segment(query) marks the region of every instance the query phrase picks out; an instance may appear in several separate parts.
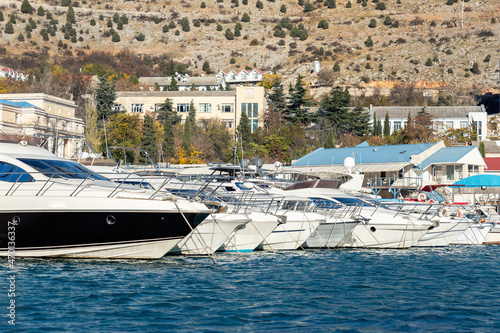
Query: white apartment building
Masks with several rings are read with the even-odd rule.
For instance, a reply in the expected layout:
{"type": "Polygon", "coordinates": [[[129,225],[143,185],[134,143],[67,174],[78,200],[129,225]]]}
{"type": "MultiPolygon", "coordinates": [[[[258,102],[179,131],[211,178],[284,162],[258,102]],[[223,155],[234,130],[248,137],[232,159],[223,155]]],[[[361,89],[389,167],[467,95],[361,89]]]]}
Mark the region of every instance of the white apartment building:
{"type": "MultiPolygon", "coordinates": [[[[473,121],[476,125],[479,142],[487,139],[487,132],[488,116],[484,106],[480,106],[431,106],[425,107],[425,112],[433,116],[433,120],[434,126],[437,131],[444,132],[449,129],[457,129],[471,126],[473,121]]],[[[386,114],[389,115],[391,134],[395,131],[406,127],[408,122],[408,114],[412,119],[416,117],[423,107],[396,106],[386,107],[371,106],[369,109],[371,124],[374,120],[374,116],[381,121],[383,127],[386,114]]]]}

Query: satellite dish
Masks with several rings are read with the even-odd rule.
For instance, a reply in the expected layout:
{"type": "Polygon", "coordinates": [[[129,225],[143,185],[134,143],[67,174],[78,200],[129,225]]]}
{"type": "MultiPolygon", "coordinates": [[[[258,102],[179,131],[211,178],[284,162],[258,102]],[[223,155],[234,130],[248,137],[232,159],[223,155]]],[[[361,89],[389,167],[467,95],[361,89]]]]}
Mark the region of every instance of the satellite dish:
{"type": "Polygon", "coordinates": [[[281,166],[281,162],[277,161],[274,163],[274,167],[277,169],[279,169],[281,166]]]}
{"type": "Polygon", "coordinates": [[[352,157],[346,157],[344,160],[344,167],[346,168],[347,172],[347,173],[351,173],[355,165],[355,159],[352,157]]]}

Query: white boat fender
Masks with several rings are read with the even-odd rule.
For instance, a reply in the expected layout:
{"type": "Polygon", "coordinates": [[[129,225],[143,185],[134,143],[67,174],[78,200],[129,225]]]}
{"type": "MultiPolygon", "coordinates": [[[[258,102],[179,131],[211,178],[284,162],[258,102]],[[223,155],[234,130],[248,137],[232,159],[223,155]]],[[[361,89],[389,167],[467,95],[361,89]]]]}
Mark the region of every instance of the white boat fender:
{"type": "Polygon", "coordinates": [[[448,207],[442,207],[439,211],[438,213],[439,217],[448,216],[446,217],[450,216],[450,211],[448,207]]]}

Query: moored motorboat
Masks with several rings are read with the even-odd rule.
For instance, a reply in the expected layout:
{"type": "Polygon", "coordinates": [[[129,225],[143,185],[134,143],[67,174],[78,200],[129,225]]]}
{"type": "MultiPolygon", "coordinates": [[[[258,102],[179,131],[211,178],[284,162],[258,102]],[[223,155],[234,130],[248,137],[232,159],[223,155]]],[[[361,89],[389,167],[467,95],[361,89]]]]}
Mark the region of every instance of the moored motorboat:
{"type": "Polygon", "coordinates": [[[196,221],[201,221],[211,212],[205,205],[198,203],[191,203],[172,196],[158,196],[155,192],[112,182],[105,178],[94,173],[75,162],[62,159],[41,148],[28,146],[24,144],[0,143],[0,194],[2,198],[2,204],[0,208],[0,256],[6,256],[14,250],[17,257],[116,258],[157,259],[164,255],[191,231],[196,221]]]}

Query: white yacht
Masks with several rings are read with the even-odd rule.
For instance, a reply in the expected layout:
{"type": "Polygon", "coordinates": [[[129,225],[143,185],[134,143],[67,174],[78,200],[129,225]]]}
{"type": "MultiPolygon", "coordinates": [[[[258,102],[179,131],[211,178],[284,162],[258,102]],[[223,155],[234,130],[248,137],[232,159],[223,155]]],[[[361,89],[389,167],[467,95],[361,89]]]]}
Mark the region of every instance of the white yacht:
{"type": "Polygon", "coordinates": [[[314,206],[311,200],[306,198],[292,197],[277,197],[272,199],[267,210],[280,218],[283,223],[278,225],[276,229],[256,248],[260,250],[294,250],[300,247],[312,233],[316,230],[318,226],[326,220],[326,216],[307,210],[314,206]]]}
{"type": "Polygon", "coordinates": [[[210,212],[206,206],[200,203],[183,200],[174,196],[159,195],[152,191],[110,181],[75,162],[59,158],[44,149],[22,143],[0,143],[0,194],[2,198],[2,204],[0,208],[0,222],[3,230],[0,234],[0,256],[6,256],[15,249],[15,257],[116,258],[154,259],[162,257],[187,235],[189,234],[197,221],[202,222],[210,212]]]}

